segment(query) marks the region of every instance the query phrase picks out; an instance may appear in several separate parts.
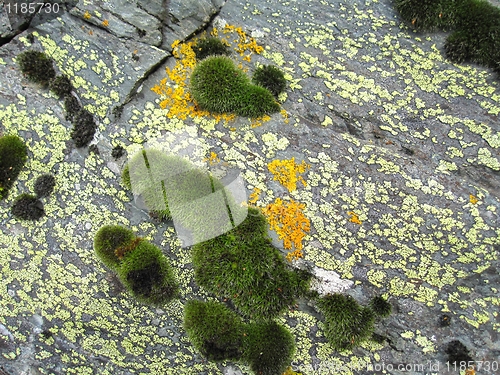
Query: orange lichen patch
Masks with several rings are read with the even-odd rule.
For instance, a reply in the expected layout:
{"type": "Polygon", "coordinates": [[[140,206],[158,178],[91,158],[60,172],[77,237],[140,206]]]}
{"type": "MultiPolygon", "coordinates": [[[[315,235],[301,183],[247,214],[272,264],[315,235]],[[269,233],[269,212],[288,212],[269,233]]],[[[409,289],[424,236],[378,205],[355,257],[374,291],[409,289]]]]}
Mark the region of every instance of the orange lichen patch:
{"type": "Polygon", "coordinates": [[[127,252],[134,250],[139,243],[139,242],[143,240],[143,238],[139,237],[137,237],[129,243],[123,246],[120,246],[116,248],[114,252],[117,258],[121,260],[127,252]]]}
{"type": "Polygon", "coordinates": [[[110,22],[106,19],[102,21],[102,26],[107,27],[108,27],[109,23],[110,22]]]}
{"type": "Polygon", "coordinates": [[[235,39],[234,42],[238,42],[237,47],[235,47],[235,51],[241,55],[242,57],[245,51],[250,51],[250,55],[247,55],[244,59],[249,62],[250,60],[251,53],[255,53],[259,54],[263,52],[264,48],[258,45],[255,39],[251,37],[248,37],[241,27],[237,27],[230,25],[225,25],[223,32],[225,34],[232,32],[236,32],[238,35],[238,39],[235,39]]]}
{"type": "Polygon", "coordinates": [[[471,194],[470,193],[469,198],[470,203],[475,204],[479,201],[479,199],[473,195],[471,194]]]}
{"type": "Polygon", "coordinates": [[[301,181],[304,186],[307,185],[305,180],[299,174],[304,172],[311,167],[303,161],[300,165],[295,162],[295,158],[291,157],[293,158],[289,160],[275,160],[268,164],[269,171],[274,174],[274,180],[277,180],[291,192],[297,189],[297,181],[301,181]]]}
{"type": "Polygon", "coordinates": [[[349,211],[347,214],[350,216],[349,221],[354,223],[360,225],[362,224],[361,220],[360,220],[358,215],[354,212],[353,211],[349,211]]]}
{"type": "Polygon", "coordinates": [[[286,203],[281,198],[277,198],[274,203],[268,204],[262,211],[267,218],[271,229],[276,231],[279,237],[283,241],[285,249],[295,250],[286,256],[288,260],[295,259],[303,256],[302,251],[302,240],[310,230],[310,222],[303,213],[306,204],[296,202],[292,199],[286,203]]]}
{"type": "Polygon", "coordinates": [[[280,113],[284,119],[284,123],[287,124],[289,123],[289,120],[287,111],[284,109],[283,108],[280,112],[280,113]]]}
{"type": "Polygon", "coordinates": [[[258,118],[254,119],[251,120],[251,128],[254,128],[262,126],[263,123],[268,121],[272,118],[268,115],[265,115],[258,118]]]}
{"type": "Polygon", "coordinates": [[[91,18],[91,14],[87,11],[86,11],[83,16],[84,19],[89,20],[91,18]]]}
{"type": "Polygon", "coordinates": [[[249,196],[248,202],[254,205],[259,198],[261,191],[262,190],[256,187],[253,190],[253,191],[249,196]]]}
{"type": "Polygon", "coordinates": [[[210,165],[214,165],[220,163],[220,159],[215,152],[211,152],[210,156],[204,159],[204,161],[208,161],[210,165]]]}

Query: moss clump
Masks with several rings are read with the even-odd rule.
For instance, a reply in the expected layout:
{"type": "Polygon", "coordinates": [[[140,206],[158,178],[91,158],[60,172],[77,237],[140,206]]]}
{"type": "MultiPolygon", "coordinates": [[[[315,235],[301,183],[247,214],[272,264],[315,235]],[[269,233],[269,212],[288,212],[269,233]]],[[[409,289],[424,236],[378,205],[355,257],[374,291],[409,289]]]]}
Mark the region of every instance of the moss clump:
{"type": "Polygon", "coordinates": [[[24,165],[27,160],[27,149],[22,139],[14,135],[8,135],[0,137],[0,199],[4,199],[7,195],[9,190],[17,178],[24,165]]]}
{"type": "Polygon", "coordinates": [[[269,322],[257,323],[249,323],[246,328],[247,332],[243,357],[255,374],[264,375],[276,375],[283,374],[291,362],[295,351],[295,343],[292,335],[285,327],[280,325],[273,321],[269,322]]]}
{"type": "Polygon", "coordinates": [[[40,198],[49,196],[52,193],[55,186],[56,181],[54,176],[49,174],[45,174],[43,175],[38,177],[34,185],[34,191],[37,197],[40,198]]]}
{"type": "Polygon", "coordinates": [[[305,294],[309,286],[310,274],[303,271],[293,271],[288,268],[280,252],[272,244],[267,234],[267,221],[258,209],[249,208],[247,217],[239,226],[224,234],[212,239],[193,246],[193,262],[196,282],[214,294],[230,298],[238,310],[244,315],[253,319],[271,319],[295,303],[296,298],[305,294]]]}
{"type": "Polygon", "coordinates": [[[349,350],[353,348],[370,337],[373,332],[375,315],[371,309],[361,306],[350,296],[339,294],[332,294],[319,299],[317,304],[325,319],[324,324],[324,329],[325,335],[332,347],[337,350],[349,350]]]}
{"type": "Polygon", "coordinates": [[[71,137],[75,143],[76,147],[79,148],[87,146],[92,140],[95,134],[97,127],[94,121],[92,114],[84,109],[82,109],[72,118],[73,128],[71,132],[71,137]]]}
{"type": "Polygon", "coordinates": [[[20,194],[16,199],[11,209],[12,214],[18,219],[35,221],[41,218],[45,213],[44,209],[43,204],[36,196],[28,194],[20,194]]]}
{"type": "Polygon", "coordinates": [[[470,355],[468,350],[463,343],[458,340],[454,340],[449,342],[446,347],[445,352],[448,356],[448,363],[452,363],[456,362],[458,365],[461,361],[467,363],[473,360],[470,355]]]}
{"type": "Polygon", "coordinates": [[[52,59],[42,52],[32,50],[28,50],[18,55],[16,60],[19,66],[21,71],[30,81],[46,85],[48,84],[50,80],[54,78],[56,74],[53,65],[52,59]]]}
{"type": "Polygon", "coordinates": [[[82,109],[82,108],[77,98],[72,95],[67,95],[64,99],[64,106],[66,113],[66,119],[70,121],[72,121],[75,117],[82,109]]]}
{"type": "Polygon", "coordinates": [[[256,85],[262,86],[271,92],[276,98],[285,90],[286,86],[286,80],[282,71],[278,68],[274,66],[270,65],[265,65],[256,69],[252,77],[252,82],[256,85]]]}
{"type": "Polygon", "coordinates": [[[392,307],[390,303],[382,297],[381,296],[377,296],[373,298],[372,299],[370,303],[370,307],[375,314],[377,316],[382,317],[386,317],[390,315],[392,311],[392,307]]]}
{"type": "Polygon", "coordinates": [[[266,114],[271,114],[279,111],[279,105],[269,91],[259,86],[252,85],[243,71],[235,66],[234,62],[230,58],[223,56],[212,56],[206,58],[197,65],[193,71],[190,81],[190,88],[192,96],[200,108],[209,112],[218,114],[229,113],[233,113],[240,116],[256,118],[266,114]]]}
{"type": "Polygon", "coordinates": [[[123,156],[125,153],[125,149],[120,145],[118,145],[114,147],[111,154],[114,159],[116,160],[123,156]]]}
{"type": "Polygon", "coordinates": [[[213,37],[204,38],[198,39],[192,47],[192,49],[194,52],[197,60],[201,60],[209,56],[218,55],[230,55],[231,52],[228,45],[221,40],[217,38],[213,37]]]}
{"type": "Polygon", "coordinates": [[[135,236],[132,231],[124,227],[117,225],[108,225],[100,228],[94,238],[94,249],[97,255],[104,264],[113,271],[115,271],[119,268],[120,260],[115,253],[115,250],[122,246],[129,244],[130,242],[134,240],[135,236]]]}
{"type": "Polygon", "coordinates": [[[139,241],[133,250],[128,251],[124,254],[117,271],[120,280],[130,293],[138,300],[153,305],[161,305],[170,302],[177,294],[178,286],[174,276],[173,271],[168,261],[157,247],[146,241],[139,241]]]}
{"type": "Polygon", "coordinates": [[[213,302],[204,302],[193,300],[187,302],[184,312],[184,327],[188,335],[191,342],[200,353],[209,360],[215,361],[232,360],[239,360],[243,352],[244,326],[241,318],[221,303],[213,302]]]}
{"type": "Polygon", "coordinates": [[[60,75],[51,80],[49,85],[49,89],[60,98],[64,97],[70,94],[73,89],[73,87],[70,80],[67,76],[63,75],[60,75]]]}
{"type": "Polygon", "coordinates": [[[459,8],[469,0],[395,0],[395,8],[406,22],[410,24],[413,29],[420,31],[428,31],[437,29],[442,30],[450,30],[454,28],[459,21],[461,13],[459,8]]]}

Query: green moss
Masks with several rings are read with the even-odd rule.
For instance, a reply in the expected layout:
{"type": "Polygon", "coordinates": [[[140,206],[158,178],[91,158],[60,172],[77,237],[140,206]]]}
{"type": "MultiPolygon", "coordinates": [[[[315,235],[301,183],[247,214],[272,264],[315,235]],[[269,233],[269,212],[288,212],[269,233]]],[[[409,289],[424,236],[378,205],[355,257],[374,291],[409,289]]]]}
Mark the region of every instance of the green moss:
{"type": "Polygon", "coordinates": [[[49,84],[49,89],[60,98],[70,94],[73,89],[73,87],[70,80],[67,76],[61,75],[60,75],[51,80],[49,84]]]}
{"type": "Polygon", "coordinates": [[[34,191],[36,195],[38,198],[45,197],[49,196],[52,193],[55,186],[56,181],[54,176],[49,174],[45,174],[43,175],[38,177],[34,185],[34,191]]]}
{"type": "Polygon", "coordinates": [[[92,140],[96,132],[97,126],[91,113],[84,109],[82,109],[72,118],[73,127],[71,133],[71,137],[75,143],[76,147],[79,148],[87,146],[92,140]]]}
{"type": "Polygon", "coordinates": [[[8,191],[10,189],[17,178],[24,165],[27,160],[27,149],[22,139],[14,135],[8,135],[0,137],[0,199],[7,197],[8,191]]]}
{"type": "Polygon", "coordinates": [[[218,55],[230,55],[230,51],[229,46],[219,39],[214,37],[204,38],[198,39],[192,48],[196,56],[196,60],[201,60],[209,56],[218,55]]]}
{"type": "Polygon", "coordinates": [[[67,95],[64,99],[64,106],[66,113],[66,119],[70,121],[71,121],[75,118],[76,114],[80,112],[82,108],[77,98],[72,95],[67,95]]]}
{"type": "Polygon", "coordinates": [[[14,202],[11,211],[14,216],[19,219],[24,220],[30,220],[35,221],[41,218],[45,213],[44,209],[43,204],[36,196],[24,193],[18,196],[14,202]]]}
{"type": "Polygon", "coordinates": [[[256,85],[262,86],[271,92],[276,98],[285,90],[286,86],[286,80],[282,71],[278,68],[274,66],[270,65],[265,65],[256,69],[252,77],[252,82],[256,85]]]}
{"type": "Polygon", "coordinates": [[[197,350],[205,357],[210,360],[216,361],[229,360],[239,360],[242,354],[243,349],[244,325],[241,318],[221,303],[213,302],[203,302],[195,300],[191,300],[186,303],[184,313],[184,327],[188,335],[190,340],[197,350]]]}
{"type": "Polygon", "coordinates": [[[256,118],[266,114],[271,114],[279,111],[279,105],[269,91],[258,86],[252,85],[248,78],[242,70],[237,68],[234,63],[230,58],[222,56],[213,56],[205,59],[198,64],[193,71],[190,81],[191,94],[201,109],[214,113],[232,113],[241,116],[256,118]]]}
{"type": "Polygon", "coordinates": [[[460,14],[460,7],[469,0],[395,0],[395,6],[401,17],[416,30],[425,31],[437,29],[444,30],[450,30],[459,22],[460,14]]]}
{"type": "Polygon", "coordinates": [[[223,296],[231,299],[238,310],[246,316],[255,319],[271,319],[276,316],[295,303],[296,298],[306,293],[309,285],[310,275],[304,272],[290,270],[287,266],[282,255],[272,244],[267,234],[267,222],[258,209],[250,208],[246,219],[238,226],[232,230],[220,236],[193,246],[193,264],[197,283],[216,295],[223,296]]]}
{"type": "Polygon", "coordinates": [[[377,296],[373,298],[372,299],[370,303],[370,307],[375,314],[376,316],[385,317],[389,316],[390,315],[392,311],[392,307],[390,303],[382,297],[381,296],[377,296]]]}
{"type": "Polygon", "coordinates": [[[247,332],[243,357],[255,374],[264,375],[278,375],[283,374],[291,362],[295,351],[295,343],[292,335],[285,327],[280,325],[273,321],[262,323],[254,323],[248,324],[246,328],[247,332]]]}
{"type": "Polygon", "coordinates": [[[160,306],[169,302],[177,296],[178,286],[174,276],[173,271],[168,261],[157,247],[146,241],[140,241],[135,248],[125,253],[117,270],[118,277],[127,290],[138,300],[148,304],[160,306]]]}
{"type": "Polygon", "coordinates": [[[42,52],[32,50],[28,50],[18,55],[16,60],[22,73],[31,81],[45,85],[47,85],[51,79],[55,77],[55,72],[52,59],[42,52]]]}
{"type": "Polygon", "coordinates": [[[99,229],[94,238],[94,250],[101,261],[110,269],[116,271],[120,265],[120,260],[115,253],[115,250],[119,247],[129,244],[135,237],[134,233],[130,230],[124,227],[117,225],[106,225],[99,229]]]}
{"type": "Polygon", "coordinates": [[[319,299],[317,304],[325,319],[324,326],[325,335],[333,348],[337,350],[345,350],[353,348],[372,336],[374,325],[374,314],[372,310],[361,306],[350,296],[339,294],[332,294],[319,299]]]}

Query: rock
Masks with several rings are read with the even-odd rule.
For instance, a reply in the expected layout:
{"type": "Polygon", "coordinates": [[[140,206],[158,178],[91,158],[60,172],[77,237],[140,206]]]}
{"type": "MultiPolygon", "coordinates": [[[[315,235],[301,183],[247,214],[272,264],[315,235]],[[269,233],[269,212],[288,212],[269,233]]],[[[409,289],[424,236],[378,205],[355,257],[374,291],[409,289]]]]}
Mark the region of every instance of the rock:
{"type": "Polygon", "coordinates": [[[350,280],[341,279],[339,275],[333,271],[323,269],[318,267],[314,267],[313,270],[314,279],[311,283],[311,289],[316,291],[322,296],[329,294],[340,293],[344,292],[349,289],[354,285],[354,282],[350,280]]]}

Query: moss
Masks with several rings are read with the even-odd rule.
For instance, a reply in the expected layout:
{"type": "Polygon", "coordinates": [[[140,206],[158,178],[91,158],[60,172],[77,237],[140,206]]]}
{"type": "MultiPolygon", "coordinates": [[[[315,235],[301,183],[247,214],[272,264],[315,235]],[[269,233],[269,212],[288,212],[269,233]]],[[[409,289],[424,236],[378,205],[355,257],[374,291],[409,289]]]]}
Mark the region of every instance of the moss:
{"type": "Polygon", "coordinates": [[[7,197],[8,191],[12,186],[27,160],[27,149],[22,139],[14,135],[7,135],[0,137],[0,199],[7,197]]]}
{"type": "Polygon", "coordinates": [[[455,361],[458,365],[461,361],[462,362],[468,363],[469,361],[473,361],[469,354],[468,349],[461,342],[457,340],[452,340],[454,341],[449,342],[446,347],[445,352],[448,356],[447,361],[452,365],[455,361]]]}
{"type": "Polygon", "coordinates": [[[44,175],[38,177],[34,185],[34,191],[36,195],[38,198],[45,197],[49,196],[52,193],[55,186],[55,177],[52,175],[48,174],[44,174],[44,175]]]}
{"type": "Polygon", "coordinates": [[[346,350],[351,349],[372,336],[374,325],[374,314],[372,310],[361,306],[350,296],[339,294],[332,294],[319,299],[317,304],[325,319],[324,326],[325,335],[333,348],[337,350],[346,350]]]}
{"type": "Polygon", "coordinates": [[[309,286],[310,274],[289,270],[281,254],[272,244],[267,234],[267,222],[258,209],[249,208],[247,218],[238,226],[232,230],[216,238],[197,244],[193,246],[193,264],[197,283],[211,292],[231,299],[238,310],[244,315],[253,319],[271,319],[276,316],[295,303],[296,298],[305,294],[309,286]]]}
{"type": "Polygon", "coordinates": [[[246,328],[247,332],[243,357],[255,374],[264,375],[278,375],[283,373],[291,363],[295,350],[295,343],[292,335],[285,327],[280,325],[273,321],[269,322],[248,324],[246,328]]]}
{"type": "Polygon", "coordinates": [[[94,121],[92,114],[85,109],[81,109],[72,119],[73,127],[71,133],[71,137],[75,143],[76,147],[79,148],[87,146],[92,140],[95,134],[97,127],[94,121]]]}
{"type": "Polygon", "coordinates": [[[439,318],[438,323],[440,328],[441,327],[445,327],[449,326],[451,321],[451,317],[450,316],[446,314],[442,314],[439,318]]]}
{"type": "Polygon", "coordinates": [[[279,105],[269,91],[259,86],[252,85],[243,71],[235,66],[234,62],[230,58],[222,56],[212,56],[205,59],[198,64],[193,71],[190,81],[190,88],[192,96],[199,107],[203,110],[218,114],[229,113],[233,113],[239,116],[251,117],[253,118],[268,114],[274,113],[279,111],[279,105]]]}
{"type": "Polygon", "coordinates": [[[386,317],[390,315],[392,311],[392,307],[390,303],[382,297],[381,296],[377,296],[373,298],[372,299],[370,303],[370,307],[375,314],[377,316],[382,317],[386,317]]]}
{"type": "Polygon", "coordinates": [[[174,276],[173,271],[168,261],[157,247],[146,241],[140,241],[134,249],[125,253],[117,270],[118,277],[127,290],[138,300],[148,304],[160,306],[171,301],[175,297],[177,296],[178,286],[174,276]]]}
{"type": "Polygon", "coordinates": [[[19,219],[36,221],[45,215],[43,204],[36,196],[24,193],[18,196],[14,202],[11,211],[14,216],[19,219]]]}
{"type": "Polygon", "coordinates": [[[71,95],[67,95],[64,99],[64,106],[66,113],[66,119],[70,121],[72,121],[75,117],[82,109],[82,108],[79,102],[75,96],[71,95]]]}
{"type": "Polygon", "coordinates": [[[47,85],[50,80],[54,78],[56,74],[53,65],[53,60],[46,55],[45,53],[32,50],[28,50],[18,55],[16,60],[22,73],[31,81],[45,85],[47,85]]]}
{"type": "Polygon", "coordinates": [[[286,80],[282,71],[278,68],[272,65],[263,65],[255,70],[252,77],[252,82],[256,85],[262,86],[271,92],[276,98],[285,90],[286,86],[286,80]]]}
{"type": "Polygon", "coordinates": [[[61,75],[60,75],[51,80],[49,84],[49,89],[60,98],[64,97],[70,94],[73,89],[73,87],[70,80],[67,76],[61,75]]]}
{"type": "Polygon", "coordinates": [[[218,55],[230,55],[230,51],[229,46],[219,39],[214,37],[204,38],[198,39],[192,47],[195,54],[197,60],[201,60],[209,56],[218,55]]]}
{"type": "Polygon", "coordinates": [[[123,156],[125,153],[125,149],[120,145],[118,145],[114,147],[111,154],[114,159],[116,160],[123,156]]]}
{"type": "Polygon", "coordinates": [[[188,335],[191,342],[200,353],[209,360],[217,361],[230,360],[239,360],[242,354],[243,349],[244,325],[241,318],[235,313],[222,304],[217,302],[203,302],[195,300],[191,300],[186,303],[184,311],[184,327],[188,335]]]}
{"type": "Polygon", "coordinates": [[[124,227],[117,225],[107,225],[100,228],[94,237],[94,250],[96,254],[105,265],[112,270],[116,271],[120,263],[120,260],[115,253],[115,250],[120,247],[130,243],[135,237],[132,231],[124,227]]]}
{"type": "Polygon", "coordinates": [[[401,17],[416,30],[423,31],[438,29],[443,30],[450,30],[459,22],[461,5],[467,3],[468,0],[395,0],[395,6],[401,17]]]}

